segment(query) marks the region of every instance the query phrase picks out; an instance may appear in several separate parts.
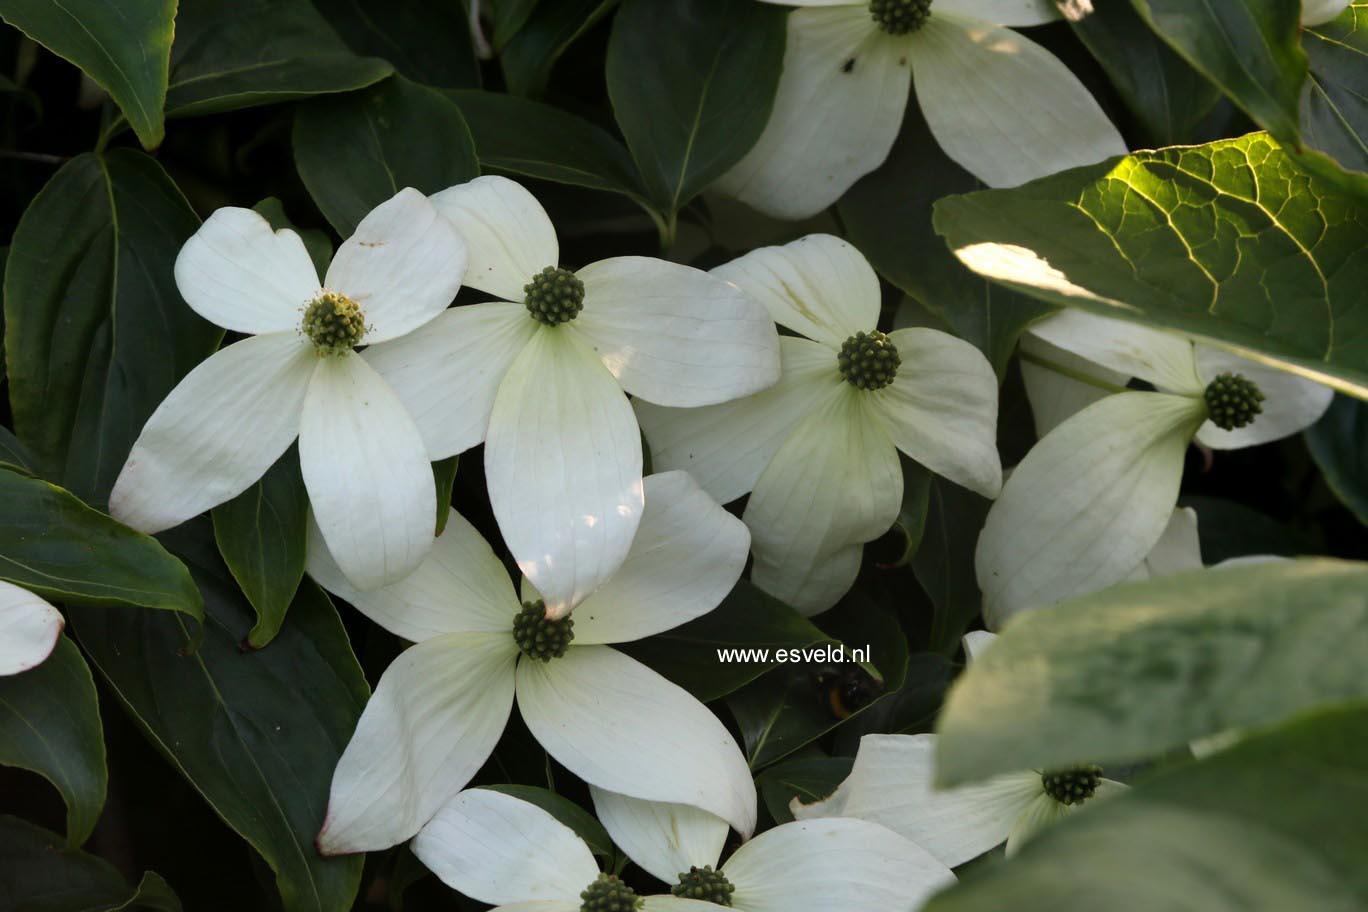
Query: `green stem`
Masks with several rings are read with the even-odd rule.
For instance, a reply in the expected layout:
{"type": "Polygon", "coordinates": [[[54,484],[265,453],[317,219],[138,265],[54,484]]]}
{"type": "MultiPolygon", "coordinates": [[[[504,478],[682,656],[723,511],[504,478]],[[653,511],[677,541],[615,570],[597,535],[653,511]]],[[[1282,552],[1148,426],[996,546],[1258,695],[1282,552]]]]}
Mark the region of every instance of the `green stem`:
{"type": "Polygon", "coordinates": [[[1131,391],[1127,387],[1107,382],[1043,357],[1024,351],[1019,351],[1020,357],[1022,361],[1031,363],[1075,380],[1111,393],[1121,393],[1131,391]]]}

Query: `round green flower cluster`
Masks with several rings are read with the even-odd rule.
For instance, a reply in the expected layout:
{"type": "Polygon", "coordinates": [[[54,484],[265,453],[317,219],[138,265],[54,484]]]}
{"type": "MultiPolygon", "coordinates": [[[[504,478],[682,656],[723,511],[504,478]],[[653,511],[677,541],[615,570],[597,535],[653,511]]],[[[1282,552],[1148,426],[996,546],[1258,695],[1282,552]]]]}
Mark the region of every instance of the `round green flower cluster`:
{"type": "Polygon", "coordinates": [[[1042,784],[1046,793],[1055,800],[1066,805],[1080,804],[1093,796],[1101,780],[1102,767],[1090,765],[1063,770],[1049,771],[1042,774],[1042,784]]]}
{"type": "Polygon", "coordinates": [[[672,895],[688,899],[705,901],[724,906],[731,906],[731,896],[736,889],[720,871],[714,871],[710,865],[702,867],[693,866],[686,872],[680,872],[679,883],[671,887],[672,895]]]}
{"type": "Polygon", "coordinates": [[[893,35],[902,35],[911,33],[921,29],[929,18],[932,0],[870,0],[869,9],[871,16],[881,29],[893,35]]]}
{"type": "Polygon", "coordinates": [[[532,317],[545,325],[553,326],[572,321],[583,308],[585,289],[582,281],[571,271],[549,265],[524,286],[524,304],[532,317]]]}
{"type": "Polygon", "coordinates": [[[603,873],[580,894],[582,901],[580,908],[581,912],[631,912],[641,906],[643,902],[631,887],[612,874],[603,873]]]}
{"type": "Polygon", "coordinates": [[[896,348],[885,333],[876,330],[868,333],[858,332],[844,342],[838,355],[838,366],[843,379],[860,389],[875,390],[888,386],[895,379],[901,360],[896,348]]]}
{"type": "Polygon", "coordinates": [[[324,292],[306,306],[300,328],[321,354],[332,356],[340,355],[350,351],[359,344],[366,331],[364,319],[358,304],[346,295],[334,292],[324,292]]]}
{"type": "Polygon", "coordinates": [[[1256,384],[1239,374],[1226,372],[1219,375],[1209,383],[1204,392],[1204,396],[1210,420],[1224,430],[1232,430],[1250,425],[1262,411],[1261,405],[1265,397],[1256,384]]]}
{"type": "Polygon", "coordinates": [[[563,656],[573,640],[573,619],[568,616],[557,620],[547,618],[543,601],[525,603],[514,619],[513,636],[521,652],[530,658],[545,661],[563,656]]]}

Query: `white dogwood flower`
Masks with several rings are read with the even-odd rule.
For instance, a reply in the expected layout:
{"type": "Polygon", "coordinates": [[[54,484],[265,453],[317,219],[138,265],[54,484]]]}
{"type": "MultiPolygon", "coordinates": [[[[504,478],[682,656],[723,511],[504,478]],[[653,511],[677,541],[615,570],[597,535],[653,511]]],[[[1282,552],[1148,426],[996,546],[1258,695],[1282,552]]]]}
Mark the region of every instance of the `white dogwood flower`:
{"type": "Polygon", "coordinates": [[[671,886],[670,894],[644,897],[644,912],[703,912],[725,906],[743,912],[829,912],[882,912],[919,909],[930,896],[956,882],[950,868],[920,846],[883,826],[859,819],[825,819],[788,822],[774,827],[742,845],[720,866],[718,862],[727,836],[727,822],[694,807],[639,800],[591,787],[596,813],[617,846],[644,870],[671,886]]]}
{"type": "Polygon", "coordinates": [[[614,572],[628,552],[642,512],[640,431],[625,393],[664,405],[690,407],[727,401],[771,386],[779,375],[778,337],[764,310],[727,283],[694,268],[645,257],[618,257],[592,263],[575,272],[559,267],[558,240],[547,214],[527,190],[504,177],[482,177],[435,194],[431,201],[463,235],[471,258],[467,284],[503,300],[453,308],[418,335],[367,350],[366,359],[390,383],[415,417],[432,460],[445,458],[485,441],[485,467],[491,504],[505,541],[522,570],[542,594],[552,616],[563,616],[614,572]]]}
{"type": "Polygon", "coordinates": [[[64,619],[57,609],[40,597],[16,585],[0,580],[0,676],[14,675],[31,669],[43,663],[53,651],[64,627],[64,619]]]}
{"type": "Polygon", "coordinates": [[[333,556],[356,588],[372,589],[402,578],[417,566],[431,546],[436,500],[434,478],[417,426],[390,388],[354,348],[403,336],[431,321],[453,301],[466,267],[465,247],[454,229],[420,192],[408,187],[369,213],[335,254],[322,284],[299,235],[289,230],[273,231],[265,218],[250,209],[219,208],[182,247],[175,264],[176,285],[189,306],[212,323],[249,336],[212,354],[177,385],[146,422],[114,486],[109,505],[113,517],[147,534],[167,529],[236,496],[259,479],[298,437],[301,468],[312,509],[333,556]]]}
{"type": "MultiPolygon", "coordinates": [[[[1106,588],[1126,578],[1155,545],[1169,523],[1178,494],[1186,449],[1192,440],[1213,449],[1234,449],[1281,439],[1312,425],[1328,407],[1334,393],[1324,386],[1226,352],[1199,345],[1185,337],[1071,309],[1033,326],[1033,336],[1080,359],[1061,366],[1050,361],[1050,351],[1026,346],[1022,360],[1062,375],[1048,382],[1055,388],[1099,383],[1104,395],[1050,429],[1014,470],[989,513],[977,546],[976,567],[986,620],[995,628],[1020,611],[1106,588]],[[1159,392],[1126,391],[1120,384],[1132,376],[1152,384],[1159,392]],[[1088,362],[1111,372],[1104,381],[1087,375],[1088,362]]],[[[1050,398],[1051,420],[1093,397],[1085,393],[1061,410],[1062,398],[1050,398]]],[[[1028,390],[1036,382],[1027,374],[1028,390]]]]}
{"type": "Polygon", "coordinates": [[[808,821],[828,817],[854,817],[884,826],[918,845],[949,867],[958,866],[1005,842],[1007,855],[1012,855],[1027,840],[1051,824],[1096,800],[1124,790],[1126,785],[1103,777],[1097,766],[1004,774],[981,783],[947,789],[933,788],[936,734],[898,735],[872,734],[862,737],[851,773],[828,799],[805,805],[794,799],[790,808],[796,819],[808,821]]]}
{"type": "Polygon", "coordinates": [[[637,413],[658,468],[687,470],[721,503],[751,492],[743,518],[751,530],[755,557],[752,581],[807,615],[827,609],[849,589],[859,569],[864,543],[885,533],[897,517],[903,488],[898,449],[945,478],[992,498],[1001,486],[1001,467],[996,447],[997,379],[987,359],[969,343],[926,327],[879,332],[880,287],[873,269],[853,246],[830,235],[810,235],[784,246],[761,248],[713,270],[763,303],[775,321],[803,336],[782,338],[782,377],[774,387],[754,396],[707,408],[671,409],[638,402],[637,413]]]}
{"type": "Polygon", "coordinates": [[[564,619],[551,618],[540,601],[520,601],[502,564],[473,527],[455,513],[419,570],[399,583],[372,593],[356,592],[328,561],[326,549],[311,547],[309,570],[314,579],[396,635],[415,642],[385,672],[336,768],[319,848],[330,854],[382,849],[409,838],[480,769],[502,734],[516,694],[523,721],[548,753],[585,782],[640,797],[698,805],[723,818],[745,835],[756,825],[755,788],[741,750],[721,722],[689,693],[609,645],[661,633],[713,610],[731,589],[744,567],[749,538],[744,525],[721,508],[686,474],[673,471],[646,478],[643,519],[622,568],[564,619]]]}
{"type": "Polygon", "coordinates": [[[776,217],[795,219],[809,217],[836,201],[857,179],[883,164],[899,132],[912,83],[929,129],[948,156],[990,187],[1009,187],[1071,167],[1091,164],[1127,151],[1124,141],[1086,88],[1068,68],[1043,47],[1004,26],[1035,26],[1061,17],[1052,0],[768,0],[797,8],[789,14],[783,69],[770,118],[759,140],[746,156],[716,183],[719,190],[776,217]]]}

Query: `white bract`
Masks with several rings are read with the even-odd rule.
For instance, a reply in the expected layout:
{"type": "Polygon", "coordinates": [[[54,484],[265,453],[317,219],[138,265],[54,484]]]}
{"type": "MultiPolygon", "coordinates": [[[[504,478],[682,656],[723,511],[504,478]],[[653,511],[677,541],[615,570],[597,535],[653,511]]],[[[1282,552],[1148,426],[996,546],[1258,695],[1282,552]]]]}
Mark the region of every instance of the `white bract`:
{"type": "Polygon", "coordinates": [[[757,585],[808,615],[830,608],[851,586],[859,569],[864,544],[888,531],[899,511],[903,486],[898,450],[946,478],[992,498],[1001,486],[1001,466],[996,448],[997,378],[985,357],[970,344],[937,330],[918,328],[879,333],[880,287],[874,271],[854,246],[829,235],[810,235],[784,246],[761,248],[712,271],[763,303],[775,321],[806,337],[782,337],[782,376],[775,386],[757,395],[718,406],[684,410],[637,403],[637,413],[658,468],[687,470],[721,503],[751,492],[743,518],[751,530],[755,557],[751,578],[757,585]]]}
{"type": "Polygon", "coordinates": [[[745,157],[717,182],[718,189],[772,215],[792,219],[809,217],[837,200],[856,180],[883,164],[899,132],[912,83],[929,129],[947,155],[990,187],[1006,187],[1127,152],[1124,141],[1083,84],[1046,49],[1004,26],[1030,26],[1054,21],[1061,15],[1052,0],[768,0],[797,8],[788,15],[785,60],[772,112],[760,139],[745,157]],[[920,9],[930,13],[918,27],[920,9]]]}
{"type": "Polygon", "coordinates": [[[408,187],[369,213],[336,252],[322,285],[300,237],[288,229],[273,231],[264,217],[249,209],[219,208],[184,245],[175,264],[176,284],[189,306],[211,322],[249,337],[219,350],[190,372],[159,406],[143,428],[114,486],[109,505],[112,516],[140,531],[153,533],[176,525],[241,493],[260,478],[298,437],[300,463],[311,506],[330,551],[354,586],[370,590],[402,578],[417,566],[431,546],[436,505],[434,478],[417,426],[394,393],[353,347],[402,337],[429,322],[452,302],[467,265],[461,238],[420,192],[408,187]]]}
{"type": "Polygon", "coordinates": [[[40,597],[20,587],[0,580],[0,676],[14,675],[31,669],[43,663],[53,651],[64,627],[64,619],[57,609],[40,597]]]}
{"type": "Polygon", "coordinates": [[[1213,449],[1234,449],[1281,439],[1312,425],[1328,407],[1334,393],[1327,387],[1172,334],[1072,309],[1031,327],[1036,342],[1023,345],[1024,375],[1040,427],[1049,430],[1012,473],[988,516],[976,550],[976,567],[988,625],[997,627],[1019,611],[1103,589],[1126,578],[1154,548],[1170,522],[1181,481],[1185,453],[1191,440],[1213,449]],[[1235,407],[1257,408],[1239,418],[1238,427],[1227,414],[1219,427],[1211,412],[1235,407]],[[1159,392],[1123,391],[1130,376],[1151,383],[1159,392]],[[1232,406],[1220,392],[1238,385],[1232,406]]]}
{"type": "Polygon", "coordinates": [[[540,602],[520,603],[502,563],[470,524],[454,513],[426,561],[408,579],[373,593],[357,592],[331,564],[324,548],[309,548],[312,577],[399,637],[417,642],[387,668],[334,772],[327,819],[317,842],[326,854],[382,849],[409,838],[480,769],[502,734],[516,693],[523,721],[547,752],[585,782],[643,798],[696,805],[720,816],[745,835],[755,826],[755,789],[744,757],[723,724],[689,693],[609,645],[661,633],[713,610],[731,589],[744,567],[749,538],[744,525],[718,506],[683,472],[648,476],[644,516],[630,552],[620,570],[564,620],[552,621],[540,602]],[[542,632],[547,639],[534,643],[527,631],[542,632]]]}
{"type": "Polygon", "coordinates": [[[1007,855],[1012,855],[1027,840],[1056,821],[1096,800],[1126,789],[1123,784],[1101,777],[1097,767],[1055,772],[1029,771],[1007,774],[977,784],[940,790],[933,788],[936,734],[900,735],[872,734],[862,737],[851,774],[829,798],[805,805],[794,799],[790,807],[797,820],[831,817],[854,817],[881,825],[914,842],[949,867],[956,867],[1005,842],[1007,855]]]}
{"type": "Polygon", "coordinates": [[[367,350],[366,357],[414,415],[431,459],[446,458],[484,441],[488,494],[505,541],[521,569],[542,593],[552,616],[563,616],[607,579],[625,559],[642,514],[642,456],[638,426],[625,392],[662,405],[690,407],[721,402],[770,387],[779,375],[778,336],[763,309],[725,282],[693,268],[645,257],[617,257],[593,263],[574,273],[559,268],[558,240],[547,214],[526,189],[502,177],[482,177],[433,195],[432,202],[465,239],[471,262],[466,284],[504,300],[453,308],[421,334],[367,350]]]}
{"type": "Polygon", "coordinates": [[[680,889],[680,895],[646,896],[643,908],[649,912],[704,912],[720,905],[695,898],[717,888],[719,872],[724,886],[731,885],[730,907],[741,912],[886,912],[919,909],[931,895],[956,882],[952,871],[923,848],[881,826],[858,819],[832,819],[786,822],[741,845],[719,868],[718,861],[727,835],[727,823],[697,808],[639,800],[591,788],[596,813],[616,845],[649,874],[680,889]]]}
{"type": "Polygon", "coordinates": [[[1314,26],[1324,24],[1338,18],[1351,4],[1351,0],[1302,0],[1301,24],[1305,26],[1314,26]]]}

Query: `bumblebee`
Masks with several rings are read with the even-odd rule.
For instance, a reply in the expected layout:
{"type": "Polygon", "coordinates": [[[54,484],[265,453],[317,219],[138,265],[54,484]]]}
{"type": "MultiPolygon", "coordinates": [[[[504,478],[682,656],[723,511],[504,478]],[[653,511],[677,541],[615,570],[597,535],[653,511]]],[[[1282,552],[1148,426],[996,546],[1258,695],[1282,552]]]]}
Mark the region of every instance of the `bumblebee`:
{"type": "Polygon", "coordinates": [[[819,666],[812,673],[812,682],[822,704],[836,719],[845,719],[871,702],[882,693],[885,687],[884,683],[871,675],[857,663],[842,663],[819,666]]]}

